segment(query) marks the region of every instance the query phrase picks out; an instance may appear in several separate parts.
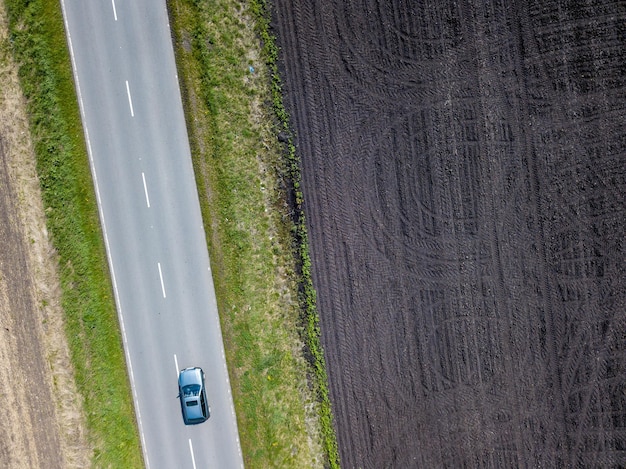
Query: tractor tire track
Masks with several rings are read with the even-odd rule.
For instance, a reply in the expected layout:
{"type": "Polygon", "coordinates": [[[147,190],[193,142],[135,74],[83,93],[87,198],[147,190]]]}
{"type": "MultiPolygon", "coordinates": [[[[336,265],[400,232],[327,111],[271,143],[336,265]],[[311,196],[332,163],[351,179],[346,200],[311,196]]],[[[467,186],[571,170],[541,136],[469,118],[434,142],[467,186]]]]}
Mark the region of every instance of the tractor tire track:
{"type": "Polygon", "coordinates": [[[624,268],[626,125],[626,9],[618,2],[507,2],[317,1],[296,3],[280,0],[274,3],[274,22],[281,48],[286,104],[291,113],[302,170],[315,283],[342,467],[618,467],[626,464],[625,281],[624,268]]]}

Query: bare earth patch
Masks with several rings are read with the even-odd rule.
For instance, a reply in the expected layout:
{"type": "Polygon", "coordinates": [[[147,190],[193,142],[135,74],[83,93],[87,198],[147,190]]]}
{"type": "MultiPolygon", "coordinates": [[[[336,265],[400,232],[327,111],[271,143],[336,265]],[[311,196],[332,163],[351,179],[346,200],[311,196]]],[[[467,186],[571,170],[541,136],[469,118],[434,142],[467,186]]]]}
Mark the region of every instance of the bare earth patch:
{"type": "Polygon", "coordinates": [[[89,467],[92,452],[87,440],[81,402],[76,390],[60,304],[60,285],[56,269],[57,261],[46,232],[44,211],[35,168],[35,160],[26,116],[25,103],[18,83],[16,66],[12,62],[8,48],[7,29],[4,7],[0,5],[0,329],[0,468],[41,467],[89,467]]]}

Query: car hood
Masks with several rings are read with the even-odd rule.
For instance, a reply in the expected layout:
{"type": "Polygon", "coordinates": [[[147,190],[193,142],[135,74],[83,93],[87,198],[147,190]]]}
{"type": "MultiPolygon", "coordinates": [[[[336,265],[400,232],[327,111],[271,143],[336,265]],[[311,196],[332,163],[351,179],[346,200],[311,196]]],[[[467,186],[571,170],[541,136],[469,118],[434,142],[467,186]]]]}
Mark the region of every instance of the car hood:
{"type": "Polygon", "coordinates": [[[179,377],[179,384],[181,388],[188,385],[202,385],[202,373],[200,369],[189,369],[182,371],[179,377]]]}

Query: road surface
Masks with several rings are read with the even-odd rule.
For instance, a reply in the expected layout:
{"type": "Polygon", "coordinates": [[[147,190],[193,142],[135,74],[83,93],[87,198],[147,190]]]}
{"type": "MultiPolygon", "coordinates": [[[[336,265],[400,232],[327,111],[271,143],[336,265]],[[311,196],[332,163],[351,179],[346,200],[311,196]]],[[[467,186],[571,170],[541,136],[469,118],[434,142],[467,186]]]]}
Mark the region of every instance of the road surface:
{"type": "Polygon", "coordinates": [[[150,468],[239,468],[243,465],[210,268],[179,89],[166,7],[164,1],[62,0],[63,8],[85,130],[123,335],[146,466],[150,468]],[[206,372],[211,418],[201,425],[185,426],[182,421],[177,386],[178,369],[200,365],[206,372]]]}

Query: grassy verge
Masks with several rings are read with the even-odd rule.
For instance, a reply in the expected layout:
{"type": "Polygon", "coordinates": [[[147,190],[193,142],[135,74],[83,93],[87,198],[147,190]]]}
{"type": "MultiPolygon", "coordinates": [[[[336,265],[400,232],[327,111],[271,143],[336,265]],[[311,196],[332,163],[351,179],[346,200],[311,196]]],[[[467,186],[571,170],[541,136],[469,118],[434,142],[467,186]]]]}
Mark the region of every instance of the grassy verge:
{"type": "Polygon", "coordinates": [[[31,130],[34,138],[38,172],[46,211],[48,229],[59,258],[62,287],[62,303],[66,316],[67,333],[79,392],[83,395],[90,442],[94,449],[92,462],[95,467],[142,467],[142,458],[116,313],[85,146],[67,49],[59,0],[5,0],[9,20],[11,49],[19,67],[20,82],[27,101],[31,130]]]}
{"type": "Polygon", "coordinates": [[[262,1],[205,0],[168,0],[194,163],[213,268],[245,462],[248,468],[338,466],[337,446],[335,438],[311,275],[297,155],[289,137],[280,144],[276,134],[288,135],[288,117],[282,104],[280,80],[277,71],[277,50],[269,29],[267,6],[262,1]]]}

